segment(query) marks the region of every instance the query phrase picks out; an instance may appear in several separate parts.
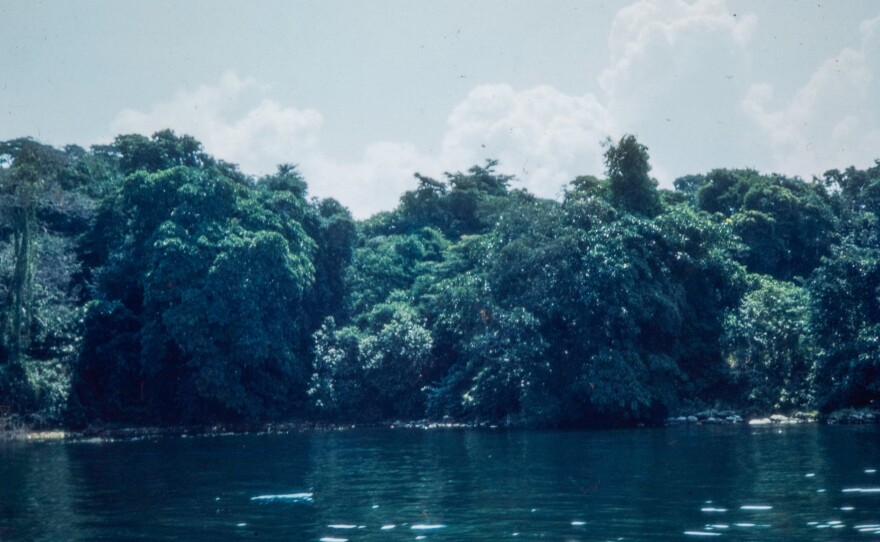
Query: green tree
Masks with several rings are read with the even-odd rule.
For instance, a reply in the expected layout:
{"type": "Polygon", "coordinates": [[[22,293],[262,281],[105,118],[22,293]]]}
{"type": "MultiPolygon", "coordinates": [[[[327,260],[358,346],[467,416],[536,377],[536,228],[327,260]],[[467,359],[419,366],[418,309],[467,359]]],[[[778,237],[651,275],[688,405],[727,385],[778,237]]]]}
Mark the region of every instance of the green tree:
{"type": "Polygon", "coordinates": [[[813,275],[809,283],[811,328],[817,347],[817,393],[819,405],[826,410],[851,406],[865,406],[880,398],[880,362],[876,354],[877,331],[880,327],[880,304],[877,297],[880,292],[880,248],[859,246],[848,242],[836,248],[833,254],[813,275]]]}
{"type": "Polygon", "coordinates": [[[425,328],[417,312],[398,296],[380,304],[359,318],[360,326],[348,326],[337,329],[333,319],[329,318],[315,335],[315,369],[310,381],[309,393],[313,406],[319,413],[347,420],[373,421],[397,418],[416,419],[425,413],[425,395],[423,389],[426,385],[433,343],[430,331],[425,328]]]}
{"type": "MultiPolygon", "coordinates": [[[[153,173],[142,171],[129,175],[117,196],[107,201],[108,214],[126,219],[122,233],[106,232],[97,237],[107,240],[105,262],[98,276],[98,298],[87,321],[86,352],[110,358],[90,361],[82,366],[80,402],[94,415],[131,417],[140,416],[167,421],[252,420],[290,415],[305,403],[305,393],[310,370],[307,343],[312,331],[304,314],[304,300],[313,286],[315,243],[300,223],[312,210],[299,183],[280,179],[261,190],[217,167],[177,167],[153,173]],[[114,324],[127,334],[133,321],[140,323],[135,333],[138,352],[113,352],[100,339],[106,332],[93,326],[114,324]],[[121,386],[126,393],[115,406],[89,390],[107,390],[109,382],[87,382],[96,378],[112,379],[119,377],[135,379],[121,386]],[[113,367],[133,363],[134,367],[113,367]]],[[[119,228],[119,223],[99,221],[97,227],[119,228]]]]}
{"type": "Polygon", "coordinates": [[[80,336],[81,304],[83,300],[82,267],[76,257],[78,236],[87,229],[95,205],[82,182],[72,179],[82,164],[90,159],[88,153],[77,146],[59,150],[27,138],[0,142],[0,320],[3,324],[0,336],[0,396],[4,397],[4,405],[33,425],[59,422],[67,399],[70,371],[80,336]]]}
{"type": "Polygon", "coordinates": [[[3,143],[0,147],[4,167],[0,168],[0,192],[4,222],[9,225],[12,240],[11,271],[6,287],[6,297],[4,305],[3,358],[12,365],[20,365],[30,343],[35,313],[33,303],[38,208],[43,205],[52,186],[55,172],[60,168],[61,159],[55,150],[28,139],[22,139],[3,143]]]}
{"type": "Polygon", "coordinates": [[[155,133],[149,138],[138,134],[120,135],[114,141],[111,152],[118,161],[119,166],[124,174],[129,174],[138,171],[144,171],[152,173],[178,166],[183,166],[197,168],[212,165],[214,160],[202,151],[201,144],[190,136],[178,136],[172,131],[167,129],[155,133]]]}
{"type": "Polygon", "coordinates": [[[832,199],[823,185],[817,182],[806,183],[796,178],[760,175],[754,170],[719,170],[711,171],[696,192],[697,205],[700,209],[721,215],[721,219],[728,220],[743,241],[746,249],[740,253],[739,259],[753,273],[769,275],[782,280],[792,280],[796,277],[805,278],[820,264],[822,258],[828,256],[832,246],[838,241],[839,221],[834,212],[832,199]]]}
{"type": "Polygon", "coordinates": [[[354,315],[367,313],[374,306],[385,301],[393,291],[409,289],[419,275],[422,265],[428,262],[437,261],[447,242],[439,232],[430,228],[425,228],[412,234],[400,235],[378,236],[365,240],[363,246],[355,250],[351,266],[348,272],[347,287],[350,294],[350,309],[354,315]]]}
{"type": "Polygon", "coordinates": [[[746,390],[748,404],[762,413],[777,409],[801,409],[813,406],[814,373],[813,352],[810,342],[807,293],[805,289],[788,282],[777,281],[769,277],[752,275],[751,289],[743,298],[739,307],[729,313],[726,319],[723,345],[726,358],[737,376],[742,379],[746,390]]]}
{"type": "Polygon", "coordinates": [[[657,189],[657,182],[649,176],[650,167],[647,147],[638,142],[634,135],[624,135],[616,145],[610,143],[604,155],[612,203],[625,211],[649,217],[657,215],[660,211],[660,201],[657,189]]]}
{"type": "Polygon", "coordinates": [[[486,313],[484,329],[469,341],[464,352],[464,371],[470,375],[467,389],[461,396],[462,408],[465,415],[480,420],[504,420],[518,424],[545,425],[552,422],[558,417],[557,404],[549,393],[549,385],[551,365],[546,356],[547,345],[540,333],[538,320],[523,309],[486,313]]]}

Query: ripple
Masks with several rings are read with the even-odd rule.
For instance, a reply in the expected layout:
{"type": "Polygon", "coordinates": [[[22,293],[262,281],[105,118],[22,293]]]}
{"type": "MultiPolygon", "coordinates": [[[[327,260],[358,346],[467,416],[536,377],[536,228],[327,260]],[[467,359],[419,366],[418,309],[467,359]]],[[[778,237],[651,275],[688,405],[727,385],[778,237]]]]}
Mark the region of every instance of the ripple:
{"type": "Polygon", "coordinates": [[[273,501],[278,500],[296,502],[313,502],[313,493],[294,493],[292,494],[284,494],[262,495],[251,497],[250,501],[273,501]]]}
{"type": "Polygon", "coordinates": [[[411,526],[411,530],[436,530],[446,528],[446,525],[442,524],[416,524],[411,526]]]}
{"type": "Polygon", "coordinates": [[[843,493],[880,493],[880,488],[847,488],[842,490],[843,493]]]}

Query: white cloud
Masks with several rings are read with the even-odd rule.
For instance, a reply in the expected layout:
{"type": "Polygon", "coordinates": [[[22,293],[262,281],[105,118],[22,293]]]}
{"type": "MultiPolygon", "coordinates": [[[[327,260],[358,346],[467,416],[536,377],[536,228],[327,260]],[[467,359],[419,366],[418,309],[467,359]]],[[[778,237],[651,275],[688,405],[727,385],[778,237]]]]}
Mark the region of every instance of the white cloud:
{"type": "Polygon", "coordinates": [[[775,94],[772,85],[765,83],[752,85],[741,106],[762,130],[772,150],[773,167],[780,171],[808,178],[835,167],[841,168],[850,165],[865,167],[880,155],[880,120],[877,113],[878,97],[880,93],[877,76],[880,65],[880,17],[863,22],[860,26],[860,44],[855,47],[847,47],[821,64],[806,83],[798,89],[787,103],[774,107],[775,94]]]}
{"type": "Polygon", "coordinates": [[[563,185],[580,173],[601,171],[601,142],[609,133],[610,122],[604,109],[592,95],[569,96],[546,85],[517,92],[508,85],[481,85],[472,90],[464,101],[451,111],[438,155],[425,155],[409,142],[379,141],[367,145],[358,161],[337,160],[322,151],[319,137],[324,118],[317,110],[286,107],[264,97],[271,90],[252,79],[227,72],[216,86],[204,85],[192,91],[179,91],[171,100],[155,105],[146,112],[127,109],[118,114],[111,127],[114,134],[135,132],[147,135],[168,127],[198,138],[210,154],[237,164],[248,174],[271,173],[279,162],[297,162],[314,196],[337,198],[361,218],[395,206],[402,192],[415,187],[414,172],[440,177],[443,171],[463,170],[488,158],[499,158],[502,172],[518,175],[524,182],[518,185],[544,197],[558,196],[563,185]]]}
{"type": "Polygon", "coordinates": [[[271,172],[279,162],[298,163],[313,195],[337,198],[360,218],[395,206],[402,192],[415,186],[414,171],[437,177],[444,171],[464,170],[489,158],[499,158],[501,172],[515,175],[522,181],[516,185],[544,197],[557,197],[565,183],[581,174],[602,174],[603,139],[633,132],[650,148],[654,174],[668,187],[675,176],[719,167],[772,166],[782,173],[809,175],[837,165],[858,164],[874,158],[880,143],[880,123],[876,115],[878,44],[880,40],[880,18],[864,22],[860,28],[861,42],[822,64],[810,80],[786,104],[778,105],[771,84],[752,84],[749,46],[759,24],[755,15],[731,11],[722,0],[641,0],[617,12],[608,38],[609,62],[597,79],[599,94],[570,95],[546,85],[518,90],[507,84],[478,84],[449,114],[445,131],[437,136],[437,152],[425,153],[408,141],[377,141],[366,144],[360,158],[345,161],[326,153],[320,138],[325,117],[318,110],[298,108],[272,101],[270,87],[229,72],[216,84],[178,92],[171,99],[143,111],[121,111],[112,125],[113,134],[132,131],[147,134],[166,127],[197,137],[211,154],[241,165],[243,171],[256,174],[271,172]]]}
{"type": "Polygon", "coordinates": [[[171,100],[155,105],[147,112],[126,109],[119,113],[110,126],[113,134],[140,133],[148,135],[165,128],[192,135],[201,141],[207,151],[225,160],[239,164],[243,170],[252,173],[268,173],[279,163],[292,161],[299,155],[310,153],[317,148],[319,131],[323,123],[323,116],[316,110],[285,107],[267,98],[262,98],[270,89],[251,78],[241,78],[233,72],[227,72],[215,86],[203,85],[194,90],[177,92],[171,100]],[[242,104],[251,108],[237,118],[230,118],[242,104]]]}
{"type": "Polygon", "coordinates": [[[419,153],[414,145],[406,143],[379,142],[367,145],[359,161],[349,162],[339,161],[318,153],[303,158],[300,169],[309,185],[310,193],[322,197],[333,197],[348,207],[357,218],[365,218],[379,211],[393,209],[403,192],[415,187],[414,172],[436,175],[439,170],[434,160],[419,153]]]}
{"type": "Polygon", "coordinates": [[[337,198],[361,218],[379,210],[393,208],[402,192],[415,186],[414,171],[438,177],[444,171],[463,170],[488,158],[500,159],[500,171],[519,177],[517,185],[543,197],[556,197],[567,182],[581,174],[602,174],[602,141],[607,137],[617,138],[625,132],[634,132],[651,148],[655,174],[671,184],[666,163],[695,163],[694,156],[706,156],[710,167],[717,165],[718,148],[730,146],[726,138],[714,137],[716,126],[729,120],[741,97],[727,78],[730,70],[739,70],[738,51],[748,40],[754,26],[753,16],[733,17],[721,1],[642,0],[618,12],[609,35],[610,64],[598,79],[605,96],[567,94],[547,85],[518,90],[506,84],[478,84],[450,113],[438,153],[426,154],[407,141],[380,141],[367,144],[359,160],[342,161],[322,151],[320,136],[324,118],[319,111],[281,105],[268,98],[272,90],[253,79],[228,73],[216,84],[178,92],[170,101],[155,105],[147,111],[124,110],[112,124],[113,133],[136,132],[147,134],[167,127],[197,137],[211,154],[238,164],[247,173],[266,173],[282,162],[298,163],[313,195],[337,198]],[[695,99],[680,89],[690,86],[705,89],[703,98],[695,99]],[[712,47],[713,58],[705,59],[700,52],[712,47]],[[723,55],[730,57],[725,68],[716,65],[723,55]],[[658,115],[670,120],[668,127],[657,120],[658,115]]]}
{"type": "Polygon", "coordinates": [[[139,133],[147,135],[169,127],[177,132],[192,135],[202,143],[206,151],[221,159],[238,164],[244,172],[256,175],[271,173],[279,163],[296,163],[308,182],[311,194],[321,197],[335,197],[351,208],[357,216],[365,217],[379,210],[393,207],[401,193],[413,185],[413,174],[425,161],[410,144],[381,142],[367,145],[359,162],[339,162],[323,154],[320,147],[320,132],[325,118],[316,110],[284,106],[266,97],[272,89],[252,78],[242,78],[233,72],[227,72],[216,85],[203,85],[194,90],[180,90],[168,101],[157,104],[145,112],[129,109],[120,112],[111,124],[111,133],[139,133]]]}
{"type": "MultiPolygon", "coordinates": [[[[690,4],[681,0],[642,0],[620,10],[613,21],[609,36],[610,66],[600,75],[600,82],[607,95],[612,98],[629,92],[629,84],[647,69],[667,80],[678,78],[677,69],[682,65],[669,56],[687,56],[687,50],[706,44],[705,37],[711,37],[713,42],[721,41],[725,47],[732,45],[746,46],[753,32],[758,18],[751,14],[737,15],[728,11],[724,2],[720,0],[700,0],[690,4]],[[658,65],[653,62],[659,54],[672,61],[658,65]]],[[[717,65],[719,59],[715,57],[709,60],[717,65]]]]}
{"type": "Polygon", "coordinates": [[[609,114],[621,131],[634,133],[650,148],[655,175],[668,187],[675,176],[741,162],[748,153],[743,147],[747,139],[736,126],[743,125],[744,113],[737,107],[746,89],[749,72],[747,48],[757,25],[757,18],[752,14],[730,11],[722,0],[705,0],[689,3],[679,0],[642,0],[620,10],[615,17],[609,35],[609,66],[598,76],[609,114]]]}
{"type": "Polygon", "coordinates": [[[500,159],[500,171],[516,175],[523,182],[519,185],[542,197],[556,197],[563,186],[580,173],[597,173],[602,170],[601,141],[611,134],[611,122],[606,110],[593,95],[571,96],[546,85],[515,92],[508,84],[480,85],[472,90],[466,99],[454,109],[448,120],[448,128],[443,141],[443,163],[461,169],[490,157],[500,159]]]}

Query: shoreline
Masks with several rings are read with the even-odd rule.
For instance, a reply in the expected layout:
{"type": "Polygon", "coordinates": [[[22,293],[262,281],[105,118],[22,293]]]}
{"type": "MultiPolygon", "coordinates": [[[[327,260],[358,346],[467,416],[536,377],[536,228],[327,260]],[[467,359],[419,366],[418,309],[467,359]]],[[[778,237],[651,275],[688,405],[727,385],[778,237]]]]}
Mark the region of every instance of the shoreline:
{"type": "MultiPolygon", "coordinates": [[[[121,441],[134,441],[166,437],[195,438],[254,434],[263,435],[313,431],[341,431],[364,428],[415,429],[521,429],[525,428],[502,423],[417,420],[409,421],[394,421],[363,423],[341,423],[297,422],[248,424],[216,424],[200,426],[119,426],[91,427],[84,430],[70,430],[63,428],[53,428],[37,430],[22,428],[9,429],[0,431],[0,442],[50,442],[54,441],[107,443],[121,441]]],[[[837,410],[825,415],[814,412],[797,412],[787,415],[777,413],[747,418],[732,410],[706,410],[692,414],[670,417],[658,424],[648,425],[641,423],[631,427],[638,428],[659,427],[730,425],[754,426],[809,424],[838,425],[865,425],[880,424],[880,410],[869,408],[855,409],[850,408],[837,410]]]]}

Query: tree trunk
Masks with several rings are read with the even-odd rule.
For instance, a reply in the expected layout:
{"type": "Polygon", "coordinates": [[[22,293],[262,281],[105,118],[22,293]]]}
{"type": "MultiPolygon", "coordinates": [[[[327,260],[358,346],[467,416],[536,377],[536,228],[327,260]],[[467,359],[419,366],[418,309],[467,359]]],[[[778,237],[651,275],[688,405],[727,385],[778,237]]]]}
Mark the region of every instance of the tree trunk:
{"type": "Polygon", "coordinates": [[[26,195],[12,210],[14,234],[13,247],[13,271],[9,282],[4,331],[4,356],[6,363],[17,365],[21,363],[22,355],[29,343],[32,313],[31,301],[33,286],[33,256],[32,233],[34,218],[34,211],[29,197],[26,195]]]}

